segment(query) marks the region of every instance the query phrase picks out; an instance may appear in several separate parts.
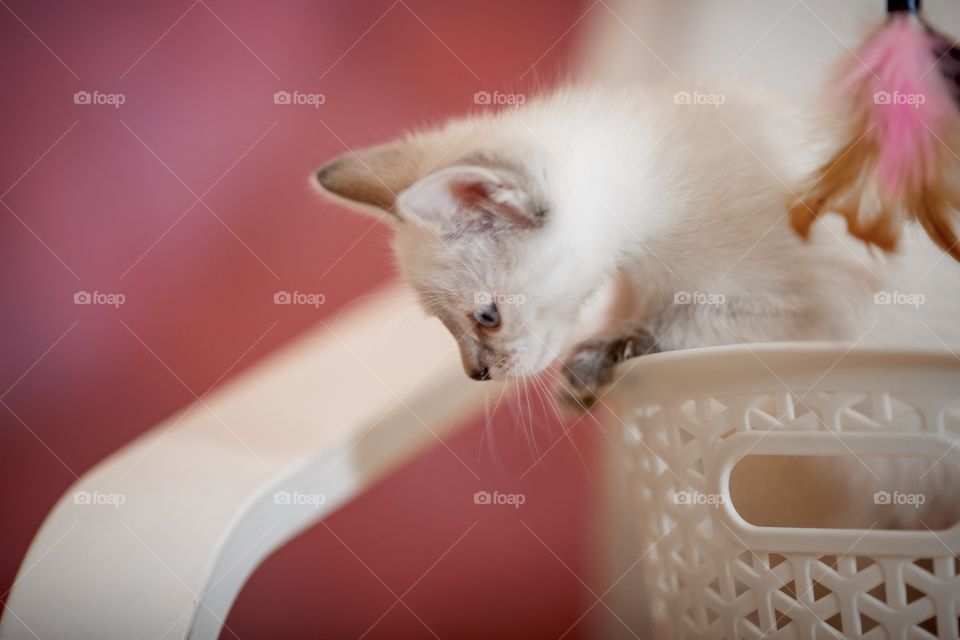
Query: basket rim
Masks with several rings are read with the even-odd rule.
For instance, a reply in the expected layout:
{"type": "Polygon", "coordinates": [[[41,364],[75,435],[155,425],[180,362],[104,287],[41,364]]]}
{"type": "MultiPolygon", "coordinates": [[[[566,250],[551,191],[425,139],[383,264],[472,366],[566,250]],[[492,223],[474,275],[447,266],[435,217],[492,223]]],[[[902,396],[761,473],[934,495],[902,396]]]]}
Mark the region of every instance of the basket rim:
{"type": "Polygon", "coordinates": [[[942,349],[853,345],[841,342],[767,342],[695,348],[646,355],[629,360],[618,366],[611,393],[622,400],[626,395],[633,401],[655,399],[655,394],[684,395],[691,397],[721,393],[763,393],[789,391],[808,392],[814,390],[849,391],[882,389],[907,393],[946,394],[960,395],[960,356],[946,347],[942,349]]]}

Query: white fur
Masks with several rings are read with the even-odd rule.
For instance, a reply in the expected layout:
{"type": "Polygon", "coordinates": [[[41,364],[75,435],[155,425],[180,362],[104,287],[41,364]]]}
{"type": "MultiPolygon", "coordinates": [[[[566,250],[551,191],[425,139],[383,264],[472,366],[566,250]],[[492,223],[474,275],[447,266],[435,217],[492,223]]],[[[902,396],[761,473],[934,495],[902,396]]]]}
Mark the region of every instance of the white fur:
{"type": "MultiPolygon", "coordinates": [[[[550,203],[547,225],[499,246],[482,237],[449,241],[429,237],[409,225],[397,224],[397,247],[402,267],[416,286],[452,294],[456,315],[467,317],[476,290],[522,295],[527,299],[504,325],[502,360],[495,375],[531,375],[572,346],[583,335],[580,308],[596,292],[615,278],[628,282],[632,311],[615,319],[619,323],[648,323],[666,349],[769,340],[820,339],[927,344],[934,340],[957,342],[941,321],[937,337],[922,327],[915,309],[874,305],[875,291],[913,292],[921,285],[907,282],[891,266],[918,276],[922,267],[901,268],[912,256],[891,261],[868,253],[847,235],[838,219],[817,223],[811,243],[803,243],[789,227],[785,213],[788,197],[799,194],[802,176],[816,163],[806,123],[793,112],[738,87],[706,87],[697,90],[725,96],[722,105],[676,104],[674,86],[624,89],[565,89],[514,110],[455,121],[441,129],[413,136],[413,143],[443,162],[481,153],[518,164],[550,203]],[[673,298],[686,292],[708,304],[675,305],[673,298]]],[[[957,267],[947,258],[938,263],[938,279],[960,284],[957,267]]],[[[908,253],[918,249],[929,263],[937,258],[922,239],[910,239],[908,253]]],[[[471,340],[469,323],[458,323],[453,332],[471,340]]],[[[402,202],[413,198],[423,187],[422,181],[400,196],[402,202]]],[[[947,302],[948,295],[929,294],[926,301],[947,302]]]]}
{"type": "MultiPolygon", "coordinates": [[[[401,268],[427,308],[444,322],[458,342],[466,371],[488,366],[494,377],[534,375],[568,352],[583,338],[643,328],[653,333],[661,350],[774,340],[837,340],[855,344],[957,347],[960,268],[914,229],[909,232],[900,256],[873,255],[847,235],[838,216],[816,222],[810,242],[803,242],[789,226],[786,213],[789,200],[801,194],[803,179],[818,163],[817,141],[806,114],[739,86],[698,87],[566,88],[517,109],[456,120],[440,128],[411,135],[391,148],[388,184],[398,186],[395,246],[401,268]],[[458,229],[457,218],[477,213],[461,211],[450,187],[452,178],[474,178],[497,186],[496,192],[516,207],[547,206],[541,225],[491,233],[458,229]],[[474,310],[497,299],[503,324],[496,332],[481,331],[472,319],[474,310]],[[704,104],[677,104],[678,89],[723,97],[704,104]],[[921,304],[875,304],[877,292],[905,297],[921,304]],[[411,166],[397,167],[397,156],[411,166]],[[612,313],[597,326],[605,310],[612,313]]],[[[375,150],[362,162],[365,168],[380,168],[375,150]]],[[[870,477],[850,480],[849,489],[873,482],[870,477]]]]}

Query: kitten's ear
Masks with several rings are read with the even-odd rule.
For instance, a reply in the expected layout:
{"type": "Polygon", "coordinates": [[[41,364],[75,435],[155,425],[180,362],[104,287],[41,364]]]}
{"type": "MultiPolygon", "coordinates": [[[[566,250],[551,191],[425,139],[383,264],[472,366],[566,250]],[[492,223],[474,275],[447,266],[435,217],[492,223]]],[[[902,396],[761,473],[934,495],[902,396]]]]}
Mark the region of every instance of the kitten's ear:
{"type": "Polygon", "coordinates": [[[314,176],[317,183],[324,192],[354,208],[376,214],[384,212],[395,213],[396,197],[418,180],[427,155],[425,151],[413,141],[401,141],[357,151],[352,151],[334,159],[318,169],[314,176]]]}
{"type": "Polygon", "coordinates": [[[438,233],[455,233],[475,231],[496,231],[510,229],[531,229],[544,224],[545,207],[525,182],[509,170],[467,165],[459,165],[440,170],[419,180],[402,194],[397,203],[397,211],[401,219],[415,221],[438,233]]]}

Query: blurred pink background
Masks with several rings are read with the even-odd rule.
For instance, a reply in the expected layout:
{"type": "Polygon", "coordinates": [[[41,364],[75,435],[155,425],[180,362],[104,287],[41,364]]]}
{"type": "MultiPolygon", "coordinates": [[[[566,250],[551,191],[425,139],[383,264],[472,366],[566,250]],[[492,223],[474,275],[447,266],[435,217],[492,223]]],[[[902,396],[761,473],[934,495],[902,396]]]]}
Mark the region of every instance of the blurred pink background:
{"type": "MultiPolygon", "coordinates": [[[[320,201],[306,186],[311,169],[344,150],[382,141],[406,129],[472,109],[475,90],[525,92],[553,82],[568,66],[586,3],[576,0],[493,0],[462,2],[419,0],[276,2],[208,0],[159,3],[119,1],[69,2],[4,0],[0,15],[5,150],[0,159],[0,290],[5,310],[0,338],[0,482],[0,590],[5,598],[32,537],[50,508],[76,477],[147,429],[385,281],[394,272],[386,241],[389,229],[320,201]],[[273,305],[275,290],[322,291],[327,303],[319,308],[273,305]],[[324,94],[322,106],[273,104],[279,90],[324,94]],[[121,307],[73,304],[78,291],[124,294],[121,307]],[[123,95],[123,105],[73,103],[77,91],[123,95]]],[[[589,610],[590,525],[600,478],[587,470],[598,446],[593,424],[582,420],[560,444],[561,427],[534,403],[538,443],[533,450],[517,429],[517,406],[501,408],[492,423],[496,442],[491,448],[479,423],[463,429],[448,445],[480,474],[480,483],[439,446],[276,553],[253,575],[227,620],[222,638],[423,638],[549,638],[581,636],[602,607],[589,610]],[[469,497],[480,488],[525,493],[527,501],[521,509],[476,509],[469,497]],[[402,605],[390,594],[407,592],[402,605]]]]}

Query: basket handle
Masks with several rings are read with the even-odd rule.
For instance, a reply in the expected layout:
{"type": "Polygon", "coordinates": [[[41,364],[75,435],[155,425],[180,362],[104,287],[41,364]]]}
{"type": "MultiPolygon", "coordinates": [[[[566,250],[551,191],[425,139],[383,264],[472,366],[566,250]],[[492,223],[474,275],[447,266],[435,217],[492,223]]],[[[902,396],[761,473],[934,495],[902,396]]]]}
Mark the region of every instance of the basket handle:
{"type": "Polygon", "coordinates": [[[768,431],[751,431],[738,433],[717,444],[707,481],[713,492],[726,498],[718,505],[717,514],[737,540],[754,551],[805,553],[824,555],[853,553],[880,556],[934,557],[960,553],[960,521],[944,531],[911,531],[780,527],[760,526],[749,523],[738,513],[730,496],[730,477],[733,467],[747,455],[875,457],[924,457],[960,468],[960,450],[953,447],[954,441],[941,434],[925,433],[907,434],[847,433],[825,432],[783,433],[768,431]]]}

